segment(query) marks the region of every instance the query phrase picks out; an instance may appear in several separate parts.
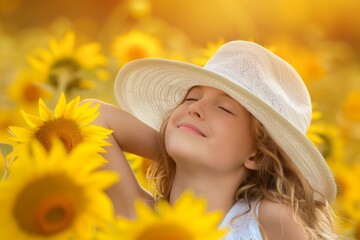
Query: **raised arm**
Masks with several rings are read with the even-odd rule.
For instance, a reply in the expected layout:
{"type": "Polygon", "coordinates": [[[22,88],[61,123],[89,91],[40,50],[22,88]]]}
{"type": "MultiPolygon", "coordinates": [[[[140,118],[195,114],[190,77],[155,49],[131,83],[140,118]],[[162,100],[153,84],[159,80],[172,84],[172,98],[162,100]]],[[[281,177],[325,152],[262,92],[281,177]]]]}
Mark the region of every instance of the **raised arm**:
{"type": "Polygon", "coordinates": [[[113,130],[112,136],[111,134],[107,140],[113,145],[104,148],[108,152],[101,154],[109,161],[105,168],[118,172],[121,178],[119,182],[108,190],[107,192],[114,205],[116,214],[130,218],[135,218],[134,203],[135,198],[141,198],[147,201],[151,204],[153,200],[150,194],[143,189],[138,182],[130,166],[122,151],[130,152],[146,158],[151,159],[157,154],[158,150],[157,140],[158,136],[158,132],[151,128],[123,110],[113,105],[94,99],[85,99],[81,103],[92,101],[92,105],[101,104],[99,109],[100,115],[92,124],[101,126],[105,128],[113,130]]]}

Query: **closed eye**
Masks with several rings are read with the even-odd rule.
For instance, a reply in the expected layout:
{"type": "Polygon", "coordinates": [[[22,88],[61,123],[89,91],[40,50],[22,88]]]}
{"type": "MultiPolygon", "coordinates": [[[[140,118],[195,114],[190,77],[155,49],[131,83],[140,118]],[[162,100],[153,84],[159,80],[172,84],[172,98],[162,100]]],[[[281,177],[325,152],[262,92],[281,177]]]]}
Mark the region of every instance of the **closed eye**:
{"type": "Polygon", "coordinates": [[[197,99],[193,98],[187,98],[183,101],[197,101],[197,99]]]}
{"type": "Polygon", "coordinates": [[[219,108],[224,111],[228,113],[233,114],[231,111],[223,107],[219,106],[218,108],[219,108]]]}

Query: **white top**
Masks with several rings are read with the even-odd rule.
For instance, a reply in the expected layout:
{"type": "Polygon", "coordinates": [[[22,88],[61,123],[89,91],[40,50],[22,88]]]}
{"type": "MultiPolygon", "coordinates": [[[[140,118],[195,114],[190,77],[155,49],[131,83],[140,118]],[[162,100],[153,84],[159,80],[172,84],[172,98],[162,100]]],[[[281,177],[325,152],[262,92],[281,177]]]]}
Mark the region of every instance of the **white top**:
{"type": "Polygon", "coordinates": [[[254,207],[255,204],[251,204],[252,208],[250,210],[249,204],[243,201],[237,201],[234,205],[229,211],[221,223],[219,228],[228,228],[229,230],[228,234],[222,240],[262,240],[262,238],[256,217],[258,214],[258,209],[260,204],[257,204],[255,208],[254,207]]]}

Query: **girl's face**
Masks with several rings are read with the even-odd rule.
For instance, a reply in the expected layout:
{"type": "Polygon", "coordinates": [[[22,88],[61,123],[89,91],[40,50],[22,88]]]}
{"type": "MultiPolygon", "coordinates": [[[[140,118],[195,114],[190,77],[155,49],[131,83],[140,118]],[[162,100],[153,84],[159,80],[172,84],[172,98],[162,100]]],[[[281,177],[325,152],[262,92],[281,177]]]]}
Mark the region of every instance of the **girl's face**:
{"type": "Polygon", "coordinates": [[[191,169],[199,168],[216,172],[227,172],[236,170],[242,167],[245,160],[249,158],[253,152],[254,148],[254,142],[251,127],[251,114],[235,100],[222,91],[215,88],[202,86],[197,86],[190,89],[184,101],[171,114],[166,128],[165,137],[165,142],[166,148],[169,154],[175,161],[178,166],[187,167],[191,169]]]}

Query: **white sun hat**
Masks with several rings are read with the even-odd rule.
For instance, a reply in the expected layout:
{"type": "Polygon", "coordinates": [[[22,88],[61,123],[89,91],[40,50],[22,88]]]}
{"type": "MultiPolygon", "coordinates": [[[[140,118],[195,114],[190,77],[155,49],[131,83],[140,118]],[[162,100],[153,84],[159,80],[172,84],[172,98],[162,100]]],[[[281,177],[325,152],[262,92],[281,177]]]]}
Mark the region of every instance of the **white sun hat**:
{"type": "Polygon", "coordinates": [[[312,112],[311,101],[307,88],[301,78],[292,66],[282,59],[265,48],[253,42],[241,41],[233,41],[225,44],[217,51],[204,67],[178,61],[163,59],[142,59],[133,61],[125,65],[119,72],[116,78],[114,87],[116,98],[121,107],[154,129],[159,130],[164,115],[181,101],[189,89],[198,85],[208,86],[217,88],[225,92],[241,104],[263,124],[272,138],[298,167],[315,191],[314,199],[324,203],[324,198],[330,203],[336,198],[336,185],[332,174],[325,160],[321,154],[306,136],[306,132],[310,124],[312,112]]]}

